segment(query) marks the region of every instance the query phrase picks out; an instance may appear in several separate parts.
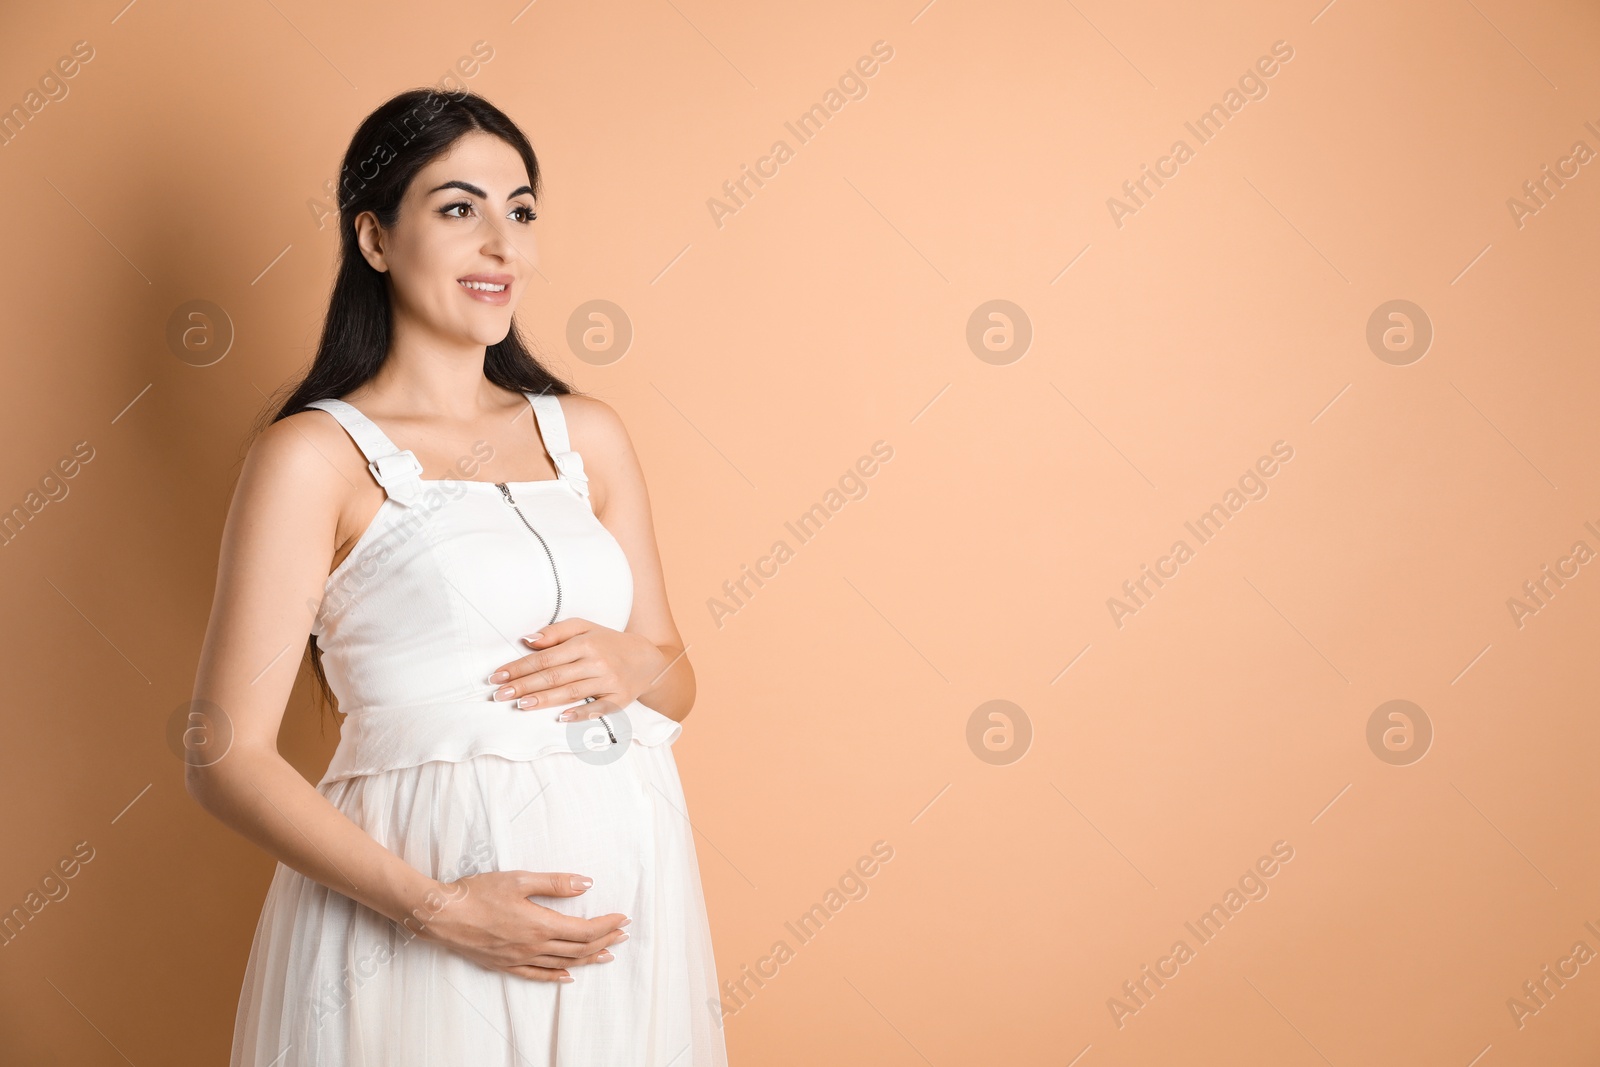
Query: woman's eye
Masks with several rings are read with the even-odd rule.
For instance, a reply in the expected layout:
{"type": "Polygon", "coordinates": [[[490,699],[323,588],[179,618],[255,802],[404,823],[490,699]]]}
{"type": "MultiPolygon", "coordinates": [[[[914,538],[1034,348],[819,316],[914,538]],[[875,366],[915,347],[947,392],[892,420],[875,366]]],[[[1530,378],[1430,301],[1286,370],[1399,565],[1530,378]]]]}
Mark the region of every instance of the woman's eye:
{"type": "Polygon", "coordinates": [[[451,216],[450,213],[459,209],[464,211],[472,209],[470,203],[464,202],[458,202],[447,206],[441,209],[441,213],[447,216],[460,218],[464,216],[458,215],[451,216]]]}
{"type": "Polygon", "coordinates": [[[528,223],[537,218],[536,212],[531,209],[521,206],[513,209],[513,216],[521,216],[517,219],[524,224],[528,223]]]}

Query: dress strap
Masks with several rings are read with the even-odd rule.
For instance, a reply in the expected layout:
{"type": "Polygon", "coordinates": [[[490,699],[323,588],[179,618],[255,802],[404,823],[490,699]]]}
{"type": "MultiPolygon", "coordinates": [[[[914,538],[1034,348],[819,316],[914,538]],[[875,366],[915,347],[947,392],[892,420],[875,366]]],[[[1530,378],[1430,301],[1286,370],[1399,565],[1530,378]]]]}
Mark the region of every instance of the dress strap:
{"type": "Polygon", "coordinates": [[[353,406],[335,397],[309,402],[306,407],[322,409],[333,416],[349,434],[367,459],[369,470],[390,498],[408,506],[415,502],[423,488],[420,477],[423,468],[412,451],[399,449],[374,423],[353,406]]]}
{"type": "Polygon", "coordinates": [[[588,477],[584,471],[582,458],[578,451],[571,450],[565,417],[557,396],[553,394],[525,392],[535,414],[540,435],[557,468],[559,477],[565,480],[583,497],[589,497],[588,477]]]}

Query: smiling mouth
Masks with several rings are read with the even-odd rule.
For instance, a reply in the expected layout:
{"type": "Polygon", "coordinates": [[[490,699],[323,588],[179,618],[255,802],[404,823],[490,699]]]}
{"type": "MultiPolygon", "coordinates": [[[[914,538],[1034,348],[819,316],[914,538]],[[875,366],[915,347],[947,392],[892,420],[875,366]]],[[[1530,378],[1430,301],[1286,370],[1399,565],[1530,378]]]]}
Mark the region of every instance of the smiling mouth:
{"type": "Polygon", "coordinates": [[[504,284],[500,284],[483,282],[459,280],[459,278],[457,283],[468,289],[472,290],[497,293],[502,292],[508,287],[504,284]]]}

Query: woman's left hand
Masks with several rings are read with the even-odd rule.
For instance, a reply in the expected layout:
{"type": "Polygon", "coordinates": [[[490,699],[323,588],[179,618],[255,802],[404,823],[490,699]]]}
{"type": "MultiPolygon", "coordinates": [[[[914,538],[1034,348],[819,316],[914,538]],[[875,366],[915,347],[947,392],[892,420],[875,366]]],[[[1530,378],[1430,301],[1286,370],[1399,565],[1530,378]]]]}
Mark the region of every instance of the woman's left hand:
{"type": "Polygon", "coordinates": [[[499,687],[493,696],[496,701],[514,701],[520,709],[551,707],[588,697],[597,698],[590,704],[567,708],[560,716],[561,721],[579,721],[615,711],[627,705],[651,687],[669,665],[660,648],[641,635],[612,629],[578,617],[549,624],[537,633],[522,639],[534,652],[501,666],[488,680],[499,687]]]}

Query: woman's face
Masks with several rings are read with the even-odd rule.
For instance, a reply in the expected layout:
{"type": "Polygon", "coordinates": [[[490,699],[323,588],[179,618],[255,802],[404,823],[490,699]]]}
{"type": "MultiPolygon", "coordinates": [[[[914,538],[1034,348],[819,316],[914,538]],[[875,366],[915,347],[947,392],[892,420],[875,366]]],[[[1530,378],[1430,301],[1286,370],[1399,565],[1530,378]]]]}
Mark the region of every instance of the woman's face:
{"type": "Polygon", "coordinates": [[[394,230],[383,231],[369,212],[356,219],[357,235],[365,258],[376,269],[387,272],[397,324],[402,319],[448,343],[497,344],[509,334],[513,312],[535,271],[537,251],[533,235],[534,201],[522,158],[506,141],[477,130],[460,137],[448,152],[419,170],[404,195],[394,230]]]}

